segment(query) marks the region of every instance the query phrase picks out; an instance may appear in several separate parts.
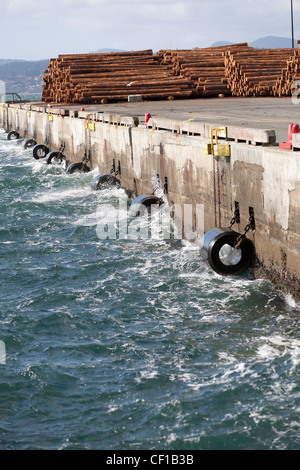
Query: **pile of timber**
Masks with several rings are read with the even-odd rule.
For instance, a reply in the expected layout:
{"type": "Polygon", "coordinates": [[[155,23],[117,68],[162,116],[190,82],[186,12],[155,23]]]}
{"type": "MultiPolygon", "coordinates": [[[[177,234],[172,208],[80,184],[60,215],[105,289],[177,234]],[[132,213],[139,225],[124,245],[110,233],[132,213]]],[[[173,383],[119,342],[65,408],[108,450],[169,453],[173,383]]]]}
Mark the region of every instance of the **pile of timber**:
{"type": "Polygon", "coordinates": [[[300,40],[297,41],[299,48],[297,51],[299,53],[294,57],[290,67],[291,72],[290,73],[289,85],[291,88],[292,93],[296,93],[296,98],[297,100],[299,96],[300,86],[300,40]]]}
{"type": "Polygon", "coordinates": [[[186,98],[224,96],[291,96],[293,82],[300,78],[300,49],[255,49],[244,43],[226,46],[185,50],[161,50],[155,56],[151,50],[129,52],[63,55],[51,60],[44,76],[43,101],[51,103],[99,103],[127,101],[129,95],[141,95],[144,100],[186,98]]]}
{"type": "MultiPolygon", "coordinates": [[[[294,53],[288,62],[286,67],[282,72],[282,76],[278,78],[274,88],[274,96],[290,96],[293,92],[293,85],[295,81],[300,80],[300,49],[293,49],[294,53]]],[[[297,42],[300,44],[300,41],[297,42]]]]}
{"type": "Polygon", "coordinates": [[[151,50],[129,52],[65,55],[61,55],[55,59],[51,59],[44,76],[43,98],[44,102],[63,103],[95,103],[127,101],[129,95],[141,94],[144,100],[161,99],[188,98],[192,96],[194,89],[193,81],[173,75],[171,66],[160,64],[158,57],[153,55],[151,50]]]}
{"type": "Polygon", "coordinates": [[[226,74],[225,59],[225,53],[230,52],[234,54],[238,51],[247,53],[251,49],[246,42],[238,44],[207,48],[187,50],[162,50],[157,53],[160,58],[161,63],[172,67],[174,74],[188,79],[194,81],[197,97],[209,97],[221,95],[232,95],[226,74]]]}
{"type": "Polygon", "coordinates": [[[226,76],[233,97],[234,96],[287,96],[291,94],[291,85],[294,79],[297,61],[298,50],[292,49],[250,49],[246,51],[226,51],[224,59],[225,60],[226,76]]]}

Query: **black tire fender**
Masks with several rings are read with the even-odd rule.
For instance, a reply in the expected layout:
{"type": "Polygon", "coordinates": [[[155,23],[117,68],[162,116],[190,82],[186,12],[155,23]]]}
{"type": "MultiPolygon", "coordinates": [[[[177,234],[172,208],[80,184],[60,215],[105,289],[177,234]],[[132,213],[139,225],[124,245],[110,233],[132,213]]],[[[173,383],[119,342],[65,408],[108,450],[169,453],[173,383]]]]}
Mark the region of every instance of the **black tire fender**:
{"type": "Polygon", "coordinates": [[[73,162],[67,167],[66,172],[66,173],[71,174],[75,174],[73,173],[80,172],[87,173],[91,171],[89,167],[88,167],[82,162],[73,162]]]}
{"type": "Polygon", "coordinates": [[[10,131],[7,135],[7,140],[18,140],[20,137],[19,133],[16,131],[10,131]]]}
{"type": "Polygon", "coordinates": [[[160,197],[153,195],[142,194],[142,195],[137,196],[133,201],[131,205],[130,210],[131,213],[136,215],[136,216],[140,215],[140,207],[141,205],[145,207],[150,214],[151,209],[151,205],[160,206],[163,204],[163,200],[160,197]]]}
{"type": "Polygon", "coordinates": [[[228,246],[234,248],[235,243],[240,235],[239,233],[232,230],[213,229],[204,234],[202,249],[206,251],[209,264],[216,273],[223,275],[238,275],[243,273],[253,262],[255,252],[253,242],[245,237],[236,253],[237,257],[235,262],[225,263],[220,257],[221,250],[224,246],[228,246]]]}
{"type": "Polygon", "coordinates": [[[37,145],[37,142],[33,139],[27,139],[24,144],[24,148],[27,149],[33,148],[33,147],[37,145]]]}
{"type": "Polygon", "coordinates": [[[49,153],[49,149],[46,145],[42,144],[38,144],[33,147],[33,157],[38,160],[39,159],[45,158],[48,154],[49,153]]]}
{"type": "Polygon", "coordinates": [[[53,152],[49,152],[47,156],[47,164],[49,165],[54,163],[55,161],[61,164],[64,162],[66,162],[66,157],[61,153],[57,151],[51,151],[53,152]]]}
{"type": "Polygon", "coordinates": [[[92,188],[95,190],[100,190],[107,189],[113,186],[116,187],[120,188],[121,184],[120,180],[115,177],[116,176],[110,175],[100,174],[95,177],[92,182],[92,188]]]}

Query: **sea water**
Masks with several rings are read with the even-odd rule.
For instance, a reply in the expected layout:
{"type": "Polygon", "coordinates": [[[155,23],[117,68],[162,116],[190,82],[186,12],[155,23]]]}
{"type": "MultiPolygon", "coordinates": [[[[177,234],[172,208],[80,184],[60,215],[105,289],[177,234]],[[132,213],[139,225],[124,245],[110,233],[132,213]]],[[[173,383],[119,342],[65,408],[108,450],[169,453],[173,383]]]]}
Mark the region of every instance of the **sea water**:
{"type": "Polygon", "coordinates": [[[101,204],[114,204],[123,193],[123,189],[91,190],[91,181],[99,172],[66,174],[65,168],[34,159],[31,150],[25,150],[20,143],[7,141],[5,132],[0,130],[0,235],[1,257],[0,310],[0,447],[7,450],[48,449],[145,450],[300,449],[300,309],[294,300],[278,291],[266,280],[253,280],[249,272],[239,277],[223,277],[212,272],[196,244],[157,239],[99,239],[97,232],[97,210],[101,204]]]}

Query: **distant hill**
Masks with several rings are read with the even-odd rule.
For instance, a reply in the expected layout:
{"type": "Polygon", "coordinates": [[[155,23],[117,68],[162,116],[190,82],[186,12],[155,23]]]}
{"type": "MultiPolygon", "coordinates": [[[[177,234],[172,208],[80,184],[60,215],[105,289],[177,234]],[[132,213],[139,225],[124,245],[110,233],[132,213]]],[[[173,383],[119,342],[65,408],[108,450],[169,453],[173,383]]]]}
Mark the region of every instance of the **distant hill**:
{"type": "MultiPolygon", "coordinates": [[[[6,92],[15,92],[21,94],[41,94],[42,92],[44,82],[43,81],[44,70],[48,67],[49,59],[37,61],[31,61],[11,59],[0,59],[0,80],[4,81],[6,85],[6,92]]],[[[91,52],[94,53],[125,52],[124,50],[104,48],[91,52]]]]}
{"type": "Polygon", "coordinates": [[[20,94],[36,94],[42,92],[43,82],[42,78],[45,70],[48,66],[49,60],[33,61],[5,61],[0,59],[0,80],[4,81],[6,85],[6,92],[16,92],[20,94]]]}
{"type": "Polygon", "coordinates": [[[218,41],[211,45],[211,47],[219,47],[233,44],[232,42],[224,41],[218,41]]]}
{"type": "MultiPolygon", "coordinates": [[[[6,85],[6,92],[15,92],[21,94],[41,94],[42,92],[44,82],[43,81],[44,70],[48,67],[49,59],[37,61],[32,61],[8,59],[0,59],[0,80],[4,81],[6,85]]],[[[99,49],[93,53],[118,52],[124,52],[116,49],[110,49],[99,49]]]]}
{"type": "MultiPolygon", "coordinates": [[[[291,48],[292,46],[292,39],[290,38],[271,36],[266,36],[268,37],[260,38],[250,43],[249,42],[249,46],[256,48],[264,49],[273,48],[291,48]]],[[[297,41],[295,39],[294,43],[294,47],[298,47],[297,41]]]]}
{"type": "MultiPolygon", "coordinates": [[[[291,38],[280,37],[274,36],[266,36],[268,37],[260,38],[252,42],[248,43],[250,47],[261,49],[284,48],[291,48],[292,44],[292,42],[291,38]]],[[[234,44],[232,42],[224,41],[219,41],[214,43],[211,47],[215,47],[234,44]]],[[[298,45],[296,40],[295,39],[294,46],[294,47],[298,48],[298,45]]],[[[242,41],[245,42],[247,41],[242,41]]]]}
{"type": "Polygon", "coordinates": [[[0,65],[7,64],[5,63],[18,62],[25,62],[24,60],[8,59],[0,59],[0,65]]]}

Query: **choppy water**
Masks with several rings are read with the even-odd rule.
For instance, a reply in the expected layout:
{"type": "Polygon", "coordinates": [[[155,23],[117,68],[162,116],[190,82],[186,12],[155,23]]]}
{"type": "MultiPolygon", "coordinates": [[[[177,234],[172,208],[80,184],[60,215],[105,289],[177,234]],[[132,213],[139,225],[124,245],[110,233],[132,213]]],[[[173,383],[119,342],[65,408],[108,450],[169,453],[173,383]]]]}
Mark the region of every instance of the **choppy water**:
{"type": "Polygon", "coordinates": [[[32,152],[6,140],[4,132],[0,130],[0,240],[1,244],[0,337],[6,348],[6,361],[0,365],[0,445],[2,449],[106,449],[125,450],[284,449],[300,449],[300,310],[293,300],[284,296],[264,280],[252,280],[248,274],[238,278],[223,278],[212,272],[203,260],[196,246],[169,241],[98,240],[94,216],[100,203],[114,200],[121,190],[91,191],[91,180],[98,173],[66,175],[64,169],[33,159],[32,152]]]}

